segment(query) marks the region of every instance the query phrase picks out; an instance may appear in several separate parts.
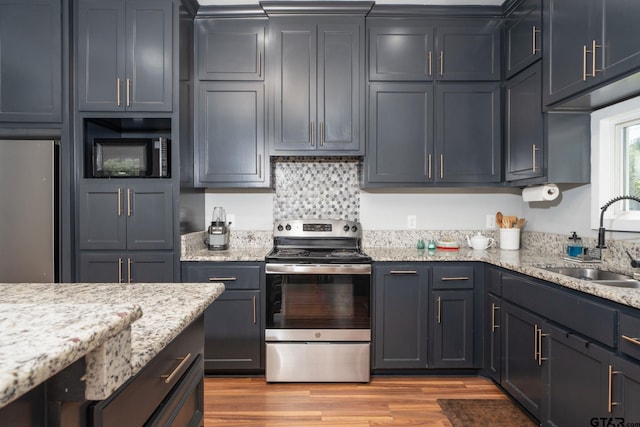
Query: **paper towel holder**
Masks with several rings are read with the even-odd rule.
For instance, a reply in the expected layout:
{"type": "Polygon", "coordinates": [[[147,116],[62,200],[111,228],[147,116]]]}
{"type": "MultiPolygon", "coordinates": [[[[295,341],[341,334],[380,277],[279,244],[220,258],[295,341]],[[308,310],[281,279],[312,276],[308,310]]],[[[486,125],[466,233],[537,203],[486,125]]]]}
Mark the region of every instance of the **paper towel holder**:
{"type": "Polygon", "coordinates": [[[560,194],[560,190],[556,184],[552,183],[548,183],[546,184],[531,186],[523,188],[522,193],[523,200],[526,202],[549,202],[557,199],[560,194]]]}

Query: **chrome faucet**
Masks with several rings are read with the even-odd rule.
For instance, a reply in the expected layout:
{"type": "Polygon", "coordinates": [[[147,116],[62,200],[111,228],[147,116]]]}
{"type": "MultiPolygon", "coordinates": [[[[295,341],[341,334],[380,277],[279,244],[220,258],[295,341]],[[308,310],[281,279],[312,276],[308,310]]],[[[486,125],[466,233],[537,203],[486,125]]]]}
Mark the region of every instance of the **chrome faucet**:
{"type": "Polygon", "coordinates": [[[605,229],[603,223],[604,214],[607,208],[612,204],[618,201],[623,200],[632,200],[636,201],[640,203],[640,198],[635,196],[623,195],[612,199],[603,205],[601,208],[600,220],[598,232],[598,243],[596,247],[602,249],[606,248],[605,243],[605,229]]]}

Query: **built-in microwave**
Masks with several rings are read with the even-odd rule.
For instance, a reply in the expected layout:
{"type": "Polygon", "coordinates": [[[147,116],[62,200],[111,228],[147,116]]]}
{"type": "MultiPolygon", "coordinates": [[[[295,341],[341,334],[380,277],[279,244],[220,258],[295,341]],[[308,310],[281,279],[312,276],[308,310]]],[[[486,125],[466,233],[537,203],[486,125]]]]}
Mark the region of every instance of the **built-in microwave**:
{"type": "Polygon", "coordinates": [[[170,139],[158,137],[156,138],[93,138],[93,177],[119,177],[123,178],[140,177],[170,177],[170,139]]]}

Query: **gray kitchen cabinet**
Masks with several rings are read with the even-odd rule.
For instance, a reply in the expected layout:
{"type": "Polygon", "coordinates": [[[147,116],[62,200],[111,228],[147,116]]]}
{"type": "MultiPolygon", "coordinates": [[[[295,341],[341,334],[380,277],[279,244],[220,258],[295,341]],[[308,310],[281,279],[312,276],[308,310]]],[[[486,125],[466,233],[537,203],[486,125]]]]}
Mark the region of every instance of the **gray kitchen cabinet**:
{"type": "Polygon", "coordinates": [[[433,267],[432,289],[430,295],[431,307],[430,326],[430,360],[429,367],[434,368],[474,368],[474,345],[475,341],[474,316],[474,267],[470,265],[454,264],[452,265],[438,265],[433,267]]]}
{"type": "Polygon", "coordinates": [[[518,0],[507,13],[505,24],[505,55],[504,62],[506,78],[510,78],[530,65],[539,60],[542,56],[542,0],[518,0]]]}
{"type": "Polygon", "coordinates": [[[480,183],[499,182],[501,178],[501,158],[500,87],[498,83],[456,84],[395,83],[375,82],[370,84],[369,107],[369,147],[365,162],[365,185],[375,186],[382,183],[393,183],[411,185],[430,183],[480,183]]]}
{"type": "Polygon", "coordinates": [[[480,19],[448,20],[402,20],[371,20],[369,32],[369,81],[425,81],[438,80],[499,81],[501,77],[501,35],[502,29],[500,20],[480,19]]]}
{"type": "Polygon", "coordinates": [[[205,345],[204,349],[205,369],[208,373],[237,372],[256,372],[264,369],[263,354],[264,342],[263,299],[265,282],[264,263],[252,262],[230,262],[226,263],[206,262],[182,262],[182,281],[187,282],[220,282],[225,284],[225,291],[205,312],[205,345]]]}
{"type": "Polygon", "coordinates": [[[628,422],[632,422],[640,420],[640,406],[637,401],[640,401],[640,364],[636,361],[618,356],[613,356],[610,361],[609,370],[612,391],[607,401],[608,404],[609,416],[621,417],[628,422]]]}
{"type": "Polygon", "coordinates": [[[312,17],[276,17],[270,19],[270,39],[269,58],[272,65],[273,85],[273,102],[269,105],[272,110],[273,130],[270,139],[271,155],[364,155],[364,49],[364,18],[349,17],[313,18],[312,17]]]}
{"type": "Polygon", "coordinates": [[[427,352],[429,317],[429,273],[430,267],[423,263],[410,263],[406,264],[392,263],[374,263],[374,298],[375,314],[373,336],[374,353],[373,358],[373,368],[378,370],[387,369],[423,369],[428,367],[427,352]]]}
{"type": "Polygon", "coordinates": [[[77,7],[77,98],[79,111],[131,111],[172,112],[173,76],[173,0],[114,0],[106,3],[101,0],[80,0],[77,7]]]}
{"type": "Polygon", "coordinates": [[[79,248],[83,250],[162,250],[173,249],[173,188],[170,182],[139,182],[110,180],[106,182],[99,180],[85,180],[80,186],[78,199],[79,213],[78,222],[79,248]]]}
{"type": "Polygon", "coordinates": [[[196,118],[197,135],[195,141],[196,186],[212,187],[216,186],[231,187],[237,186],[248,187],[266,187],[270,184],[269,158],[265,150],[265,115],[264,84],[260,82],[200,82],[196,118]]]}
{"type": "Polygon", "coordinates": [[[478,183],[501,182],[501,150],[502,144],[501,117],[501,89],[499,83],[479,83],[477,84],[437,84],[436,89],[435,125],[436,130],[435,163],[435,183],[478,183]]]}
{"type": "Polygon", "coordinates": [[[433,85],[416,83],[411,84],[399,83],[371,83],[369,99],[369,145],[365,163],[365,183],[425,183],[433,180],[434,119],[433,108],[434,104],[433,95],[433,85]]]}
{"type": "Polygon", "coordinates": [[[501,296],[501,274],[500,270],[489,267],[485,272],[484,299],[483,297],[484,305],[483,335],[484,345],[484,367],[486,375],[498,383],[502,382],[501,381],[502,349],[501,326],[502,301],[501,296]]]}
{"type": "Polygon", "coordinates": [[[174,252],[114,251],[109,252],[99,251],[81,251],[79,257],[79,282],[94,283],[165,283],[174,281],[174,252]]]}
{"type": "Polygon", "coordinates": [[[203,80],[222,80],[233,81],[238,80],[263,81],[264,77],[266,20],[262,19],[196,19],[196,50],[198,54],[198,79],[203,80]]]}
{"type": "Polygon", "coordinates": [[[62,9],[60,0],[0,0],[0,122],[36,122],[49,123],[62,122],[62,9]]]}

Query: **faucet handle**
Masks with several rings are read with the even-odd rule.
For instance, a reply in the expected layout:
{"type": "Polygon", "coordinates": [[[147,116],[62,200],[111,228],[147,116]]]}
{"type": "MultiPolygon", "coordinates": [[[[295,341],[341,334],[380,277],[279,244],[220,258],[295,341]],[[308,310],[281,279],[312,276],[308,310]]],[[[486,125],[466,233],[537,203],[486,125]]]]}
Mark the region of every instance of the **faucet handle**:
{"type": "Polygon", "coordinates": [[[625,250],[631,261],[631,265],[633,268],[637,268],[640,267],[640,261],[633,258],[633,257],[629,252],[628,250],[625,250]]]}

